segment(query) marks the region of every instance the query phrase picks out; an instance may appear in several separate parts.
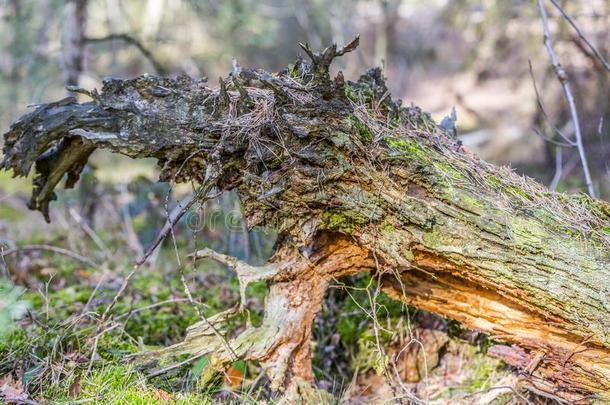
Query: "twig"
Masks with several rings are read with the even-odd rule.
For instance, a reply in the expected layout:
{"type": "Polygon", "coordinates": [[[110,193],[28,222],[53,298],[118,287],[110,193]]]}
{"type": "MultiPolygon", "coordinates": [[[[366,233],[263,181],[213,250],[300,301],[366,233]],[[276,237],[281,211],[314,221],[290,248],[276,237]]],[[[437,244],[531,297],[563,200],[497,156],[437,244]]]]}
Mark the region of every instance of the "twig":
{"type": "Polygon", "coordinates": [[[3,276],[7,278],[8,279],[10,279],[10,274],[5,259],[4,261],[5,250],[4,252],[5,246],[4,242],[0,242],[0,266],[2,270],[3,276]]]}
{"type": "MultiPolygon", "coordinates": [[[[107,319],[112,309],[116,304],[126,289],[131,279],[143,264],[147,261],[157,248],[165,239],[169,233],[173,233],[173,228],[177,223],[192,206],[195,202],[209,199],[209,194],[215,185],[220,171],[212,169],[211,165],[206,166],[206,173],[204,181],[200,188],[194,196],[190,196],[179,202],[177,206],[169,214],[166,204],[167,217],[166,222],[154,241],[145,253],[135,264],[132,269],[123,282],[119,290],[105,310],[98,322],[96,333],[99,334],[107,319]]],[[[172,185],[176,177],[185,165],[186,160],[172,179],[172,185]]]]}
{"type": "Polygon", "coordinates": [[[81,314],[85,314],[88,310],[92,302],[94,297],[98,291],[102,284],[106,279],[109,273],[108,272],[104,272],[97,283],[95,287],[91,293],[88,300],[85,305],[81,311],[81,314]]]}
{"type": "Polygon", "coordinates": [[[554,50],[551,36],[548,24],[548,18],[545,6],[543,0],[538,0],[538,3],[542,19],[544,32],[544,44],[551,59],[551,63],[562,87],[568,104],[574,127],[575,137],[575,142],[580,156],[586,184],[590,196],[595,198],[595,192],[589,170],[586,154],[584,148],[578,115],[570,84],[565,70],[561,65],[554,50]]]}
{"type": "Polygon", "coordinates": [[[104,323],[113,307],[114,307],[126,289],[131,279],[139,269],[150,257],[172,229],[188,209],[194,200],[191,200],[183,209],[180,203],[172,213],[178,211],[175,216],[170,216],[171,221],[167,222],[159,233],[156,239],[146,252],[136,263],[132,268],[132,269],[123,282],[119,290],[105,310],[100,320],[100,327],[104,323]]]}
{"type": "Polygon", "coordinates": [[[562,15],[566,21],[570,24],[577,34],[580,39],[586,44],[603,65],[606,70],[610,72],[610,63],[603,57],[599,51],[586,37],[575,23],[567,14],[563,8],[558,4],[556,0],[549,0],[553,5],[562,15]]]}
{"type": "Polygon", "coordinates": [[[189,298],[173,298],[175,299],[170,299],[159,302],[138,308],[129,311],[115,317],[115,321],[125,317],[130,317],[135,314],[148,310],[152,309],[168,304],[184,302],[189,302],[189,298]]]}
{"type": "Polygon", "coordinates": [[[582,347],[586,345],[594,335],[593,333],[583,339],[569,354],[563,361],[562,363],[562,367],[565,367],[566,363],[576,354],[581,352],[587,350],[586,346],[583,350],[579,351],[578,350],[582,347]]]}
{"type": "Polygon", "coordinates": [[[127,34],[110,34],[103,37],[85,37],[83,41],[90,43],[98,43],[111,41],[116,40],[120,40],[125,42],[136,47],[151,64],[154,68],[157,74],[167,74],[167,70],[163,66],[153,55],[140,41],[133,37],[127,34]]]}
{"type": "Polygon", "coordinates": [[[79,254],[66,249],[50,245],[40,244],[36,244],[32,245],[26,245],[20,246],[13,248],[7,250],[2,253],[2,257],[3,257],[22,252],[35,251],[49,251],[54,253],[63,255],[71,258],[89,267],[98,267],[98,265],[90,259],[79,254]]]}
{"type": "Polygon", "coordinates": [[[123,282],[118,292],[114,296],[112,301],[106,308],[100,319],[98,329],[98,333],[101,328],[105,322],[112,309],[116,304],[126,289],[128,285],[130,280],[137,271],[141,265],[135,264],[132,269],[123,282]]]}
{"type": "Polygon", "coordinates": [[[504,385],[500,386],[494,386],[487,389],[482,390],[474,392],[470,394],[465,395],[464,398],[468,398],[477,395],[489,392],[493,390],[497,390],[502,389],[511,391],[522,400],[529,405],[533,405],[534,404],[530,401],[523,395],[516,390],[513,386],[507,385],[504,385]]]}
{"type": "Polygon", "coordinates": [[[555,173],[553,178],[549,186],[549,190],[555,191],[560,180],[563,174],[563,157],[562,159],[563,150],[561,146],[557,144],[556,148],[555,167],[555,173]]]}
{"type": "Polygon", "coordinates": [[[548,141],[557,145],[568,146],[572,147],[576,146],[574,141],[572,140],[554,125],[552,121],[547,114],[543,104],[541,96],[539,92],[533,71],[531,60],[528,60],[529,68],[529,72],[532,82],[536,97],[536,100],[539,108],[544,117],[551,127],[566,143],[561,143],[554,140],[550,138],[546,137],[541,133],[535,132],[544,139],[548,141]]]}
{"type": "Polygon", "coordinates": [[[105,329],[97,333],[94,339],[93,347],[91,357],[85,375],[89,375],[93,366],[93,363],[97,354],[97,350],[99,342],[100,337],[105,333],[114,329],[120,325],[117,323],[113,325],[112,325],[105,329]]]}
{"type": "Polygon", "coordinates": [[[181,266],[180,270],[182,283],[189,302],[196,312],[199,318],[210,328],[216,337],[220,340],[227,350],[231,356],[233,361],[239,359],[239,356],[235,352],[228,342],[222,335],[214,325],[200,310],[193,298],[185,278],[183,270],[181,266]]]}
{"type": "Polygon", "coordinates": [[[158,233],[154,241],[142,257],[138,259],[136,263],[138,266],[143,264],[147,261],[157,248],[172,231],[174,227],[178,222],[197,200],[196,196],[189,195],[179,202],[167,216],[166,222],[162,228],[158,233]]]}
{"type": "Polygon", "coordinates": [[[165,367],[155,370],[152,371],[146,375],[149,379],[150,378],[166,373],[168,371],[178,368],[191,362],[205,355],[205,354],[201,353],[190,357],[184,360],[177,363],[173,363],[165,367]]]}
{"type": "MultiPolygon", "coordinates": [[[[137,235],[133,226],[133,220],[129,211],[129,208],[126,204],[122,209],[122,215],[124,231],[126,235],[127,243],[137,255],[139,257],[144,254],[144,249],[137,235]]],[[[121,188],[121,191],[123,194],[127,194],[127,188],[124,184],[121,188]]]]}
{"type": "Polygon", "coordinates": [[[216,183],[217,176],[211,174],[209,169],[203,184],[194,196],[190,196],[181,201],[172,211],[168,216],[165,224],[157,236],[155,240],[145,253],[136,263],[123,282],[119,290],[104,312],[100,320],[98,328],[98,332],[106,320],[112,309],[116,304],[126,289],[131,279],[142,265],[147,261],[157,248],[165,239],[177,223],[192,206],[195,202],[207,197],[216,183]]]}
{"type": "Polygon", "coordinates": [[[106,245],[97,234],[79,213],[71,206],[68,211],[72,217],[79,225],[83,231],[89,236],[99,249],[103,251],[106,257],[110,256],[109,255],[108,248],[106,245]]]}

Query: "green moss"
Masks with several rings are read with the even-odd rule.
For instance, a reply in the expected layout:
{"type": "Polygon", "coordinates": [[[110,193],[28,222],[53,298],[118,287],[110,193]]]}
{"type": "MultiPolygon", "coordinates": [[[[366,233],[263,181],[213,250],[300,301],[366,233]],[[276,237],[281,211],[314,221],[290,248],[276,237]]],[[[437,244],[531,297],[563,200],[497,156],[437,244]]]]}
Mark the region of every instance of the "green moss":
{"type": "Polygon", "coordinates": [[[499,360],[490,358],[480,353],[479,355],[475,356],[472,361],[475,371],[471,379],[468,387],[466,387],[466,391],[471,393],[481,391],[490,387],[494,380],[494,374],[498,372],[503,367],[503,363],[499,360]]]}
{"type": "MultiPolygon", "coordinates": [[[[91,295],[91,290],[87,287],[78,284],[54,291],[50,291],[46,298],[49,304],[49,310],[48,315],[52,318],[61,319],[65,319],[74,313],[74,306],[84,305],[88,300],[91,295]]],[[[32,307],[40,311],[46,311],[45,298],[38,292],[30,291],[23,296],[32,304],[32,307]]]]}
{"type": "Polygon", "coordinates": [[[371,142],[374,138],[373,133],[369,130],[368,126],[353,115],[350,115],[346,118],[349,124],[357,133],[362,141],[366,143],[371,142]]]}
{"type": "Polygon", "coordinates": [[[212,400],[208,395],[195,393],[183,394],[171,394],[171,400],[162,400],[169,394],[146,382],[144,375],[128,365],[110,365],[98,370],[87,376],[80,374],[78,383],[75,382],[77,377],[73,375],[57,384],[46,388],[43,394],[45,398],[53,399],[53,403],[69,402],[84,402],[96,404],[106,404],[104,403],[149,405],[166,404],[211,404],[212,400]],[[80,389],[75,396],[70,395],[70,387],[74,384],[80,384],[80,389]]]}
{"type": "Polygon", "coordinates": [[[435,249],[444,246],[449,246],[453,245],[456,250],[460,247],[454,243],[456,242],[452,236],[444,231],[433,228],[432,229],[424,233],[422,238],[426,246],[435,249]]]}
{"type": "Polygon", "coordinates": [[[478,197],[467,192],[462,189],[450,186],[444,188],[445,194],[442,198],[446,201],[467,211],[483,215],[486,213],[492,212],[493,209],[488,202],[485,201],[478,197]]]}
{"type": "Polygon", "coordinates": [[[352,234],[355,228],[356,223],[353,219],[342,213],[337,212],[333,211],[328,211],[321,215],[327,229],[347,234],[352,234]]]}
{"type": "MultiPolygon", "coordinates": [[[[4,335],[0,341],[0,359],[8,360],[12,358],[21,358],[26,356],[32,351],[32,341],[25,329],[17,329],[11,328],[10,330],[6,330],[4,335]]],[[[0,364],[0,374],[10,371],[10,364],[2,362],[0,364]]]]}
{"type": "Polygon", "coordinates": [[[525,245],[536,246],[542,244],[553,237],[538,221],[524,219],[517,217],[513,217],[509,224],[512,235],[518,245],[525,245]]]}
{"type": "Polygon", "coordinates": [[[456,180],[464,180],[465,176],[460,171],[456,169],[452,166],[448,164],[443,162],[435,161],[433,164],[436,169],[440,172],[444,174],[449,176],[451,179],[456,180]]]}
{"type": "Polygon", "coordinates": [[[352,101],[357,104],[367,104],[371,102],[374,98],[374,92],[372,88],[368,84],[364,83],[358,83],[357,87],[354,84],[346,83],[345,88],[345,93],[346,97],[352,101]]]}
{"type": "Polygon", "coordinates": [[[289,64],[288,67],[288,72],[290,76],[290,77],[295,79],[298,78],[298,65],[296,64],[289,64]]]}
{"type": "Polygon", "coordinates": [[[423,157],[423,151],[420,145],[413,141],[403,138],[386,138],[386,142],[388,146],[395,150],[408,153],[410,155],[414,155],[419,157],[423,157]]]}
{"type": "Polygon", "coordinates": [[[389,223],[385,223],[382,227],[382,231],[386,233],[391,233],[395,232],[396,228],[391,224],[389,223]]]}
{"type": "Polygon", "coordinates": [[[337,324],[337,332],[341,338],[342,342],[349,345],[354,343],[358,340],[360,324],[361,319],[358,317],[341,317],[337,324]]]}
{"type": "Polygon", "coordinates": [[[486,177],[486,181],[489,186],[495,189],[501,185],[500,179],[496,176],[495,175],[491,175],[486,177]]]}

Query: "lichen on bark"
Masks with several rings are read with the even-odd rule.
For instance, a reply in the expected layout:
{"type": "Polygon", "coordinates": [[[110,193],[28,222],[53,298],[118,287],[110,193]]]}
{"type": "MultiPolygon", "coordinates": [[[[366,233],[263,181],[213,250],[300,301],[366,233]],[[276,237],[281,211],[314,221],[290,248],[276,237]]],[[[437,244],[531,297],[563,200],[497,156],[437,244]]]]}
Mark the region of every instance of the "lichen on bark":
{"type": "Polygon", "coordinates": [[[493,353],[528,372],[524,375],[534,389],[571,399],[590,394],[610,399],[610,234],[610,206],[584,196],[568,196],[551,192],[534,181],[481,161],[417,107],[404,107],[390,97],[380,69],[369,70],[356,82],[345,81],[342,73],[331,79],[328,69],[333,58],[356,48],[356,41],[343,48],[332,46],[317,54],[305,45],[311,64],[301,59],[289,69],[273,74],[254,69],[238,69],[220,81],[218,88],[208,88],[204,79],[144,77],[106,81],[100,93],[87,91],[94,101],[81,104],[71,99],[39,106],[12,126],[5,136],[3,167],[25,177],[36,162],[37,176],[30,206],[47,214],[57,184],[66,172],[72,186],[92,150],[104,148],[133,157],[155,157],[161,167],[161,181],[212,181],[217,189],[238,191],[249,228],[262,225],[275,226],[279,234],[275,256],[260,273],[270,280],[270,296],[264,323],[224,342],[203,323],[189,330],[185,342],[163,353],[213,353],[220,367],[236,356],[262,361],[276,389],[302,390],[302,381],[311,382],[309,343],[311,324],[330,279],[359,272],[375,272],[387,292],[395,298],[456,319],[507,344],[493,353]],[[535,358],[536,368],[526,363],[535,358]]]}

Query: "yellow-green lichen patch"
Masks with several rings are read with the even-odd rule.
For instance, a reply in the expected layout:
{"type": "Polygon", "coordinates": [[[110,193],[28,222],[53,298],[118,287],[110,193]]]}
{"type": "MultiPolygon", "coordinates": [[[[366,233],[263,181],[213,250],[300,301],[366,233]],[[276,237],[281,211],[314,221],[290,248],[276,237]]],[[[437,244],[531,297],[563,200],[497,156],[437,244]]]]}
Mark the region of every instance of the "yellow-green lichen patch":
{"type": "Polygon", "coordinates": [[[340,194],[337,198],[341,205],[340,209],[343,214],[351,219],[357,224],[362,224],[374,221],[378,221],[381,217],[384,211],[380,205],[381,199],[371,193],[357,189],[348,190],[344,193],[340,194]]]}
{"type": "Polygon", "coordinates": [[[335,231],[342,233],[349,234],[353,233],[356,224],[352,219],[348,217],[344,214],[339,212],[328,211],[323,213],[322,220],[324,227],[330,230],[335,231]]]}
{"type": "Polygon", "coordinates": [[[461,181],[466,179],[463,173],[455,167],[445,162],[441,161],[436,161],[432,164],[438,171],[440,173],[448,177],[452,180],[457,181],[461,181]]]}

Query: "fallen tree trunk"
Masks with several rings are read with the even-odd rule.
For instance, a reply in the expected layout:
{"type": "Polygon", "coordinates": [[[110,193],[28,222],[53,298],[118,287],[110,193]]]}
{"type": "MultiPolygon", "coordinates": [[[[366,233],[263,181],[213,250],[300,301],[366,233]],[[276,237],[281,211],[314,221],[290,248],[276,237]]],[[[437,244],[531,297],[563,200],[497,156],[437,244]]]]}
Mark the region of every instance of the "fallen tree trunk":
{"type": "Polygon", "coordinates": [[[340,50],[333,46],[317,54],[304,46],[312,64],[299,60],[287,70],[272,75],[263,71],[237,68],[215,89],[207,87],[204,79],[143,77],[130,80],[106,80],[101,93],[84,91],[94,100],[80,105],[73,99],[42,105],[16,122],[5,135],[3,168],[25,177],[35,162],[37,175],[29,207],[42,211],[47,219],[54,189],[67,172],[67,186],[73,186],[92,151],[101,147],[136,158],[153,156],[159,160],[162,181],[198,181],[204,189],[237,190],[244,207],[248,226],[271,225],[280,231],[276,251],[269,265],[257,269],[213,252],[197,253],[234,267],[243,285],[255,279],[268,279],[271,286],[263,324],[227,342],[222,324],[229,312],[190,329],[185,342],[164,350],[164,354],[210,354],[218,368],[237,357],[261,360],[275,389],[302,390],[302,381],[311,382],[309,342],[312,322],[331,279],[360,272],[373,272],[389,296],[459,321],[467,327],[488,333],[498,342],[509,344],[492,346],[490,353],[521,369],[532,390],[572,400],[594,397],[610,399],[610,205],[585,196],[557,194],[509,170],[488,164],[462,149],[459,142],[416,107],[403,108],[391,99],[379,70],[371,70],[354,83],[345,83],[341,73],[332,80],[328,74],[332,59],[356,48],[356,40],[340,50]]]}

